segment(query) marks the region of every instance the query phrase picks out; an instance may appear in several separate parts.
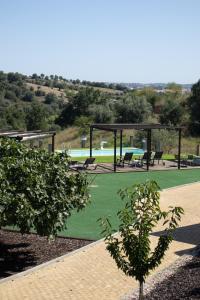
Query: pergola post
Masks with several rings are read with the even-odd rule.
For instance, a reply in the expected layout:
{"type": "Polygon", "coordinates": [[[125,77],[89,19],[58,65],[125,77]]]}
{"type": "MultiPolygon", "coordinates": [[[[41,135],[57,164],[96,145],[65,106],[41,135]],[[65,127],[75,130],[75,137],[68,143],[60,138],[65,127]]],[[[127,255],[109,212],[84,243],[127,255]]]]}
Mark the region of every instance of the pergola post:
{"type": "Polygon", "coordinates": [[[122,156],[122,140],[123,136],[122,135],[123,131],[121,129],[120,131],[120,159],[122,156]]]}
{"type": "Polygon", "coordinates": [[[181,165],[181,128],[179,128],[178,133],[179,133],[178,144],[178,169],[180,169],[181,165]]]}
{"type": "Polygon", "coordinates": [[[90,157],[92,157],[92,153],[93,141],[93,128],[94,127],[90,126],[90,157]]]}
{"type": "Polygon", "coordinates": [[[114,130],[114,172],[116,172],[116,168],[117,162],[116,153],[117,139],[117,130],[114,130]]]}
{"type": "Polygon", "coordinates": [[[151,146],[152,140],[152,130],[157,129],[177,130],[179,136],[178,147],[178,161],[177,166],[179,170],[181,167],[181,137],[182,127],[173,127],[168,125],[158,124],[92,124],[90,128],[90,156],[92,156],[92,130],[94,129],[103,130],[111,132],[113,132],[114,136],[114,172],[116,172],[117,166],[116,148],[117,146],[117,131],[120,131],[120,156],[122,156],[122,146],[123,130],[127,130],[131,129],[138,130],[143,130],[146,132],[147,142],[147,149],[146,170],[149,171],[151,164],[151,150],[152,144],[151,146]]]}
{"type": "Polygon", "coordinates": [[[147,132],[147,171],[149,171],[150,159],[151,145],[151,129],[148,129],[147,132]]]}
{"type": "Polygon", "coordinates": [[[55,135],[57,134],[53,133],[52,138],[52,150],[53,154],[55,151],[55,135]]]}

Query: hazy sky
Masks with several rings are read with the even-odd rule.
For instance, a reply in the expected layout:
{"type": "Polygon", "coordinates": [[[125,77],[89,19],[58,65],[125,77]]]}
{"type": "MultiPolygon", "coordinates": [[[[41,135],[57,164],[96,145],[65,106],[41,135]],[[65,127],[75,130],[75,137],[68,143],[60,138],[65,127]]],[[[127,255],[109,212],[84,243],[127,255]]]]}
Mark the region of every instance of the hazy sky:
{"type": "Polygon", "coordinates": [[[12,0],[8,1],[0,0],[0,70],[7,71],[17,71],[25,74],[40,73],[61,75],[67,78],[96,81],[125,82],[167,82],[192,83],[197,81],[200,77],[200,0],[101,0],[97,1],[93,0],[12,0]]]}

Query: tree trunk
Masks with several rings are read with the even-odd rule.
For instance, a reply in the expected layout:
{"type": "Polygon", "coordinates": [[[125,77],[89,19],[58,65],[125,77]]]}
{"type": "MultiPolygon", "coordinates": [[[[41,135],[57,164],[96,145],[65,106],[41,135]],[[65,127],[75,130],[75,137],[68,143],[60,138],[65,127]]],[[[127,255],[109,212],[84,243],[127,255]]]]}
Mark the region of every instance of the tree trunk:
{"type": "Polygon", "coordinates": [[[143,300],[143,282],[140,282],[139,287],[139,300],[143,300]]]}

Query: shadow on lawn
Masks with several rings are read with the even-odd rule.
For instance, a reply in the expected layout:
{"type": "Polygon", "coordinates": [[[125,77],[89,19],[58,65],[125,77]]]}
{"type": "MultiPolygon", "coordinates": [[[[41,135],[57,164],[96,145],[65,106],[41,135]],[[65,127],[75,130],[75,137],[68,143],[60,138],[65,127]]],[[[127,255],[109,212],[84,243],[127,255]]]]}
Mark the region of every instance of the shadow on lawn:
{"type": "Polygon", "coordinates": [[[0,278],[4,278],[14,274],[28,268],[30,266],[36,265],[36,262],[34,257],[32,253],[26,249],[31,244],[27,243],[9,244],[5,244],[0,242],[0,278]]]}

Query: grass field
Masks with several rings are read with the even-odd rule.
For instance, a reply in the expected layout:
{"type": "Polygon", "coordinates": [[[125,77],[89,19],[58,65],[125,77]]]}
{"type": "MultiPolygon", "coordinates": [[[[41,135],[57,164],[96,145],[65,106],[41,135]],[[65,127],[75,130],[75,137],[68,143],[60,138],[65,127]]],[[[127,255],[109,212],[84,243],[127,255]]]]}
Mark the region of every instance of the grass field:
{"type": "MultiPolygon", "coordinates": [[[[178,170],[162,171],[130,173],[100,174],[95,177],[90,175],[94,180],[90,188],[91,194],[91,203],[82,211],[78,213],[74,213],[68,220],[68,229],[61,232],[61,235],[83,238],[96,239],[101,238],[101,230],[97,221],[98,218],[111,215],[111,220],[116,229],[118,228],[118,223],[116,215],[117,211],[124,205],[117,194],[117,191],[121,188],[127,187],[135,183],[143,182],[147,179],[151,179],[156,180],[162,189],[189,183],[200,181],[200,169],[196,169],[194,170],[178,170]]],[[[187,200],[191,202],[191,199],[187,200]]]]}
{"type": "MultiPolygon", "coordinates": [[[[114,156],[95,156],[95,162],[98,163],[113,163],[114,158],[112,157],[114,156]]],[[[168,160],[172,160],[174,159],[174,155],[172,154],[165,154],[164,156],[163,154],[163,159],[168,160]]],[[[87,157],[73,157],[72,160],[83,161],[85,161],[87,157]]],[[[140,154],[134,154],[133,158],[138,159],[136,158],[143,156],[140,154]]],[[[118,155],[117,157],[119,157],[118,155]]]]}

